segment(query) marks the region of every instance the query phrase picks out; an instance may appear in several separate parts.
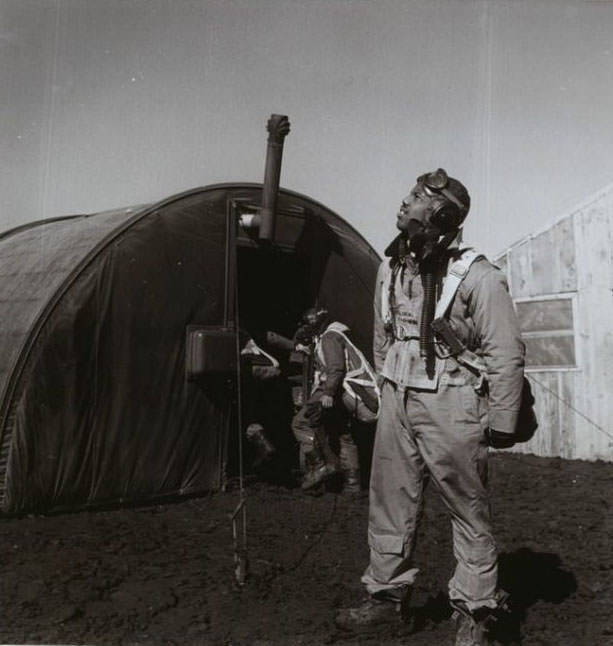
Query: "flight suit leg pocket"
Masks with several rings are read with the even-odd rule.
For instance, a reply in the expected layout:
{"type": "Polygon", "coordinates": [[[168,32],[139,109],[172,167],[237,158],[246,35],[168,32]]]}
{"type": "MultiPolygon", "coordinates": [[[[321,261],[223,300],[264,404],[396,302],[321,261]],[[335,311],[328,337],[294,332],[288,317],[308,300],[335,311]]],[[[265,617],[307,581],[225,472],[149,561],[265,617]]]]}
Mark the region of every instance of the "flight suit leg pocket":
{"type": "Polygon", "coordinates": [[[369,535],[369,547],[376,552],[380,554],[387,554],[391,555],[402,556],[405,550],[405,537],[394,535],[383,535],[370,532],[369,535]]]}

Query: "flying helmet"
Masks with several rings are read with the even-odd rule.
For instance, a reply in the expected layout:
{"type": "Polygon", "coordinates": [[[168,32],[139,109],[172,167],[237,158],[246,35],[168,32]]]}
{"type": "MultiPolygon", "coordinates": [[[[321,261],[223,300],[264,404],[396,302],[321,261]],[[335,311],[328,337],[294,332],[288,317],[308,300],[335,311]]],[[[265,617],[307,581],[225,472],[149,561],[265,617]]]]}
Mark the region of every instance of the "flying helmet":
{"type": "Polygon", "coordinates": [[[439,168],[435,171],[417,177],[417,182],[432,199],[433,210],[429,219],[431,225],[437,227],[442,234],[460,227],[470,209],[470,197],[465,187],[457,180],[449,176],[444,169],[439,168]]]}
{"type": "Polygon", "coordinates": [[[422,261],[430,260],[435,261],[457,236],[460,228],[470,208],[470,197],[465,187],[457,180],[448,176],[444,169],[440,168],[433,172],[422,175],[416,179],[417,183],[430,198],[431,211],[425,221],[410,220],[408,233],[408,248],[422,261]]]}
{"type": "Polygon", "coordinates": [[[327,309],[320,307],[310,307],[301,315],[301,323],[296,333],[295,337],[298,342],[307,345],[311,343],[314,337],[321,333],[325,327],[329,319],[329,313],[327,309]]]}

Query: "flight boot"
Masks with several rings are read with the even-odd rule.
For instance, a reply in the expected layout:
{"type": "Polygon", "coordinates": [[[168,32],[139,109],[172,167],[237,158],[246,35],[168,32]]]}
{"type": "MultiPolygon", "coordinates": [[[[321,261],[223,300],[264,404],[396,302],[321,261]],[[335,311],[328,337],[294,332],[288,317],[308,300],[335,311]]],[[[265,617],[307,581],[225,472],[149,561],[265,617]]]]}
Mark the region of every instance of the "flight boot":
{"type": "Polygon", "coordinates": [[[340,435],[340,451],[339,456],[340,468],[343,474],[344,480],[344,492],[351,495],[360,493],[361,489],[359,465],[359,458],[357,446],[348,434],[340,435]]]}
{"type": "Polygon", "coordinates": [[[305,471],[301,486],[303,491],[310,491],[316,489],[326,481],[338,473],[338,467],[334,464],[326,461],[319,455],[317,451],[312,451],[305,455],[305,471]]]}
{"type": "Polygon", "coordinates": [[[489,635],[491,629],[498,619],[501,613],[509,612],[509,608],[507,603],[509,594],[501,590],[497,594],[497,600],[498,606],[495,608],[481,608],[471,611],[469,611],[466,605],[461,601],[450,601],[451,605],[454,610],[453,616],[456,626],[456,631],[455,646],[487,646],[490,642],[489,635]]]}
{"type": "Polygon", "coordinates": [[[343,492],[349,495],[354,496],[361,493],[360,475],[359,471],[353,470],[344,470],[344,485],[343,492]]]}
{"type": "Polygon", "coordinates": [[[409,585],[397,590],[371,595],[358,606],[339,610],[335,617],[335,624],[339,629],[356,633],[373,631],[385,625],[398,625],[409,620],[409,610],[411,591],[409,585]]]}
{"type": "Polygon", "coordinates": [[[489,615],[481,616],[461,610],[455,610],[453,617],[456,625],[456,629],[455,646],[486,646],[490,643],[489,638],[489,615]]]}

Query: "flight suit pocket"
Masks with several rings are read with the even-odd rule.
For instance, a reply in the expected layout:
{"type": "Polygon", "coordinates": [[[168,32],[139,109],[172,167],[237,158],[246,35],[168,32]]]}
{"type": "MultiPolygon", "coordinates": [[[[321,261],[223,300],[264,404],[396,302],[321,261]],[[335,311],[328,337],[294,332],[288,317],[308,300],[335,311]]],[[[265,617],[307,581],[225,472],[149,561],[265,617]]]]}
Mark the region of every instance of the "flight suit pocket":
{"type": "Polygon", "coordinates": [[[369,535],[369,546],[376,552],[382,554],[391,554],[402,555],[404,551],[405,538],[399,536],[385,535],[376,535],[371,532],[369,535]]]}

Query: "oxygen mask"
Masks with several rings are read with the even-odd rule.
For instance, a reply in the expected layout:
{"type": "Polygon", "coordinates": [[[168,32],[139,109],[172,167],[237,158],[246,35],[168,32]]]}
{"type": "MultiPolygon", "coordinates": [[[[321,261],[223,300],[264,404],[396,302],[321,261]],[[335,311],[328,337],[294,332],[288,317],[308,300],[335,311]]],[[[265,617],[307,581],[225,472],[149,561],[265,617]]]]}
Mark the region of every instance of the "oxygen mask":
{"type": "Polygon", "coordinates": [[[418,177],[416,185],[404,199],[397,215],[397,227],[402,232],[408,248],[420,262],[427,260],[437,261],[459,233],[461,225],[469,209],[470,198],[464,186],[453,178],[449,177],[444,169],[439,168],[435,171],[418,177]]]}
{"type": "Polygon", "coordinates": [[[408,223],[405,232],[408,244],[408,250],[412,253],[421,261],[431,258],[435,255],[441,235],[440,229],[427,222],[415,219],[411,219],[408,223]]]}

